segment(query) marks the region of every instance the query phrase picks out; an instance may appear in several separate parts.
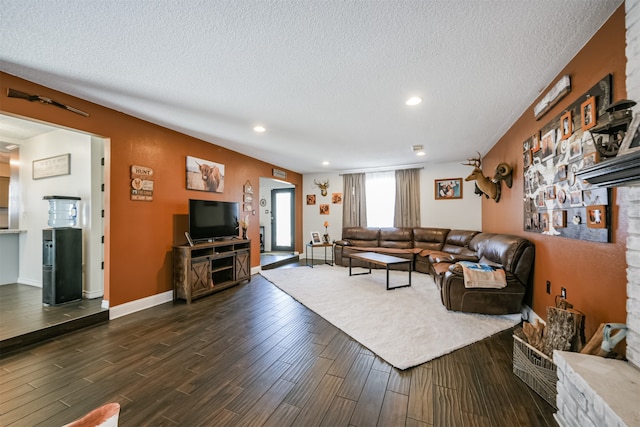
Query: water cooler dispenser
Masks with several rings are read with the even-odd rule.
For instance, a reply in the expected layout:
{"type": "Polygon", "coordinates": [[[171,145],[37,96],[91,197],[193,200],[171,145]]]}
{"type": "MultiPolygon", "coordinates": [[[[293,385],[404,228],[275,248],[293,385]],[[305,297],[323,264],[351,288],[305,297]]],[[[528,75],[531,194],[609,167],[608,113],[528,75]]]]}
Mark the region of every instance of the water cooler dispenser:
{"type": "Polygon", "coordinates": [[[43,229],[43,305],[56,305],[80,299],[82,298],[82,228],[73,228],[77,223],[77,204],[80,199],[79,197],[60,196],[45,196],[44,199],[49,201],[49,216],[48,225],[53,228],[43,229]]]}

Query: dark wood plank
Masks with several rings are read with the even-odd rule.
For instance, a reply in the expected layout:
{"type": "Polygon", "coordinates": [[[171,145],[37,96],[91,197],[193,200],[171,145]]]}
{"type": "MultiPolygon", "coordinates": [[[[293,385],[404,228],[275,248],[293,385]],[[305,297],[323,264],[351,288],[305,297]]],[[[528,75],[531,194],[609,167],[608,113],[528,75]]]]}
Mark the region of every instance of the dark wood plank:
{"type": "Polygon", "coordinates": [[[401,427],[405,426],[407,413],[408,395],[400,394],[387,390],[384,399],[383,404],[378,423],[378,427],[392,427],[396,426],[401,427]]]}
{"type": "Polygon", "coordinates": [[[409,395],[407,417],[417,421],[423,422],[433,426],[433,411],[434,407],[433,392],[433,385],[432,370],[424,365],[423,366],[412,369],[411,374],[412,374],[409,395]]]}
{"type": "Polygon", "coordinates": [[[355,401],[336,396],[325,414],[321,424],[322,427],[326,427],[347,426],[351,418],[356,405],[355,401]]]}
{"type": "Polygon", "coordinates": [[[344,380],[341,378],[328,375],[324,375],[318,386],[305,402],[299,415],[295,420],[294,425],[302,426],[306,427],[319,426],[322,421],[323,417],[329,408],[338,389],[344,380]]]}
{"type": "Polygon", "coordinates": [[[552,408],[512,373],[512,331],[504,332],[420,366],[401,371],[393,368],[370,351],[288,296],[257,274],[252,281],[190,303],[169,303],[60,336],[0,359],[0,425],[63,425],[110,401],[121,403],[120,425],[255,425],[278,426],[305,425],[403,425],[417,427],[440,425],[501,426],[524,425],[555,426],[552,408]]]}
{"type": "Polygon", "coordinates": [[[377,424],[384,400],[385,392],[389,377],[389,373],[371,369],[368,377],[351,419],[351,424],[358,426],[372,426],[377,424]]]}

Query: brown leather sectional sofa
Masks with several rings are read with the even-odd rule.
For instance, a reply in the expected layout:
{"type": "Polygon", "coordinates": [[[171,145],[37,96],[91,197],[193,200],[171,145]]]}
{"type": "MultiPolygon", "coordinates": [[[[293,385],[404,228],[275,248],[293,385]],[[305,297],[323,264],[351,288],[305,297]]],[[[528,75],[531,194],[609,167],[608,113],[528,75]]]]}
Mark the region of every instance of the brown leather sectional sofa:
{"type": "MultiPolygon", "coordinates": [[[[523,301],[532,284],[531,275],[533,267],[535,248],[531,242],[519,236],[464,230],[452,230],[444,228],[390,228],[348,227],[343,229],[342,240],[336,241],[334,249],[335,261],[336,265],[349,266],[349,255],[355,252],[376,252],[411,259],[414,270],[432,275],[440,290],[442,302],[448,310],[489,314],[504,314],[520,312],[523,301]],[[461,267],[455,263],[464,260],[502,267],[506,272],[507,286],[501,289],[479,288],[466,288],[461,267]]],[[[352,266],[367,266],[364,262],[353,259],[352,266]]]]}

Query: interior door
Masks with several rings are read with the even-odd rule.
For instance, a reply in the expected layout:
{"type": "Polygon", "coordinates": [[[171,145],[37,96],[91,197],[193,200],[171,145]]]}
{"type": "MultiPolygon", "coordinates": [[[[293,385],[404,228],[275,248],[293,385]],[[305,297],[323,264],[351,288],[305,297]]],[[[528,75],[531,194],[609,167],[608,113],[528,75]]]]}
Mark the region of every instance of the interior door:
{"type": "Polygon", "coordinates": [[[272,251],[278,251],[293,252],[294,246],[295,204],[295,188],[282,188],[271,190],[272,207],[271,226],[271,245],[272,251]]]}

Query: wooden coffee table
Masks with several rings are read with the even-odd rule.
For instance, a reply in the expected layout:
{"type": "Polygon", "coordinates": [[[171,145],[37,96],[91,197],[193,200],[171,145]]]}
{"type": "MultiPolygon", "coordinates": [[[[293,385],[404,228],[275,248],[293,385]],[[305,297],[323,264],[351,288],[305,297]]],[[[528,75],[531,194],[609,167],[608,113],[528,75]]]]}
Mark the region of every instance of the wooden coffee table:
{"type": "Polygon", "coordinates": [[[407,259],[373,252],[365,252],[361,253],[354,253],[349,256],[349,276],[357,275],[370,274],[372,265],[382,266],[386,268],[386,289],[389,290],[411,286],[411,279],[412,261],[407,259]],[[389,267],[393,265],[401,265],[406,263],[409,276],[409,283],[401,286],[389,287],[389,267]],[[352,259],[355,259],[367,262],[369,266],[368,268],[369,272],[359,273],[352,273],[352,259]]]}

